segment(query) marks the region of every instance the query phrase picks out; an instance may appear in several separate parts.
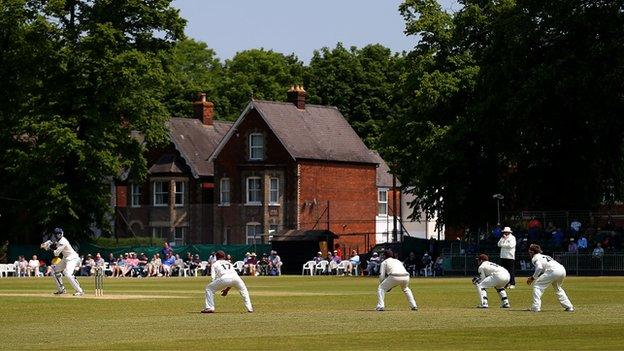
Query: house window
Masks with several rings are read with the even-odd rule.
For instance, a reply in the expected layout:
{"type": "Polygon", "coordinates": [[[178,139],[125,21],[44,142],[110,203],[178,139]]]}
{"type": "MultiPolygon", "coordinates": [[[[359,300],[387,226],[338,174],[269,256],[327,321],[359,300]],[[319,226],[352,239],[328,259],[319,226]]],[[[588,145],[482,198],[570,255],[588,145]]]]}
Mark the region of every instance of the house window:
{"type": "Polygon", "coordinates": [[[262,160],[264,157],[264,141],[262,133],[253,133],[249,135],[249,160],[262,160]]]}
{"type": "Polygon", "coordinates": [[[182,181],[176,181],[175,184],[175,206],[184,206],[185,193],[186,183],[182,181]]]}
{"type": "Polygon", "coordinates": [[[279,179],[277,178],[270,178],[270,196],[269,203],[272,205],[279,205],[279,179]]]}
{"type": "Polygon", "coordinates": [[[258,223],[248,223],[246,226],[246,243],[247,245],[254,244],[260,244],[262,241],[262,226],[258,223]]]}
{"type": "Polygon", "coordinates": [[[174,229],[174,242],[176,246],[184,245],[185,241],[186,227],[177,227],[175,228],[174,229]]]}
{"type": "Polygon", "coordinates": [[[388,191],[384,189],[385,190],[378,190],[378,215],[382,216],[386,216],[388,213],[388,191]]]}
{"type": "Polygon", "coordinates": [[[261,177],[248,177],[246,181],[247,185],[246,198],[246,204],[259,205],[262,203],[261,182],[261,177]]]}
{"type": "Polygon", "coordinates": [[[140,203],[141,191],[140,185],[132,183],[130,189],[130,193],[131,191],[130,197],[131,207],[140,207],[140,203]]]}
{"type": "Polygon", "coordinates": [[[153,206],[167,206],[168,200],[168,182],[164,181],[153,181],[153,206]]]}
{"type": "Polygon", "coordinates": [[[158,239],[163,239],[166,241],[168,240],[169,228],[170,227],[152,227],[152,237],[158,239]]]}
{"type": "Polygon", "coordinates": [[[228,178],[222,178],[220,181],[220,204],[225,205],[229,205],[230,201],[230,179],[228,178]]]}

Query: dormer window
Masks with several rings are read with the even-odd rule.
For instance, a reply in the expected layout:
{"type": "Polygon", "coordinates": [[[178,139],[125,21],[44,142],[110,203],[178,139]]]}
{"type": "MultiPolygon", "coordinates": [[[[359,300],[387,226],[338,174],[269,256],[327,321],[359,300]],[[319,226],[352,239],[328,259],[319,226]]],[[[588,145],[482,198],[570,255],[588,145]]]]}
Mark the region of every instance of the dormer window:
{"type": "Polygon", "coordinates": [[[264,160],[264,139],[263,134],[259,133],[253,133],[249,135],[249,160],[264,160]]]}

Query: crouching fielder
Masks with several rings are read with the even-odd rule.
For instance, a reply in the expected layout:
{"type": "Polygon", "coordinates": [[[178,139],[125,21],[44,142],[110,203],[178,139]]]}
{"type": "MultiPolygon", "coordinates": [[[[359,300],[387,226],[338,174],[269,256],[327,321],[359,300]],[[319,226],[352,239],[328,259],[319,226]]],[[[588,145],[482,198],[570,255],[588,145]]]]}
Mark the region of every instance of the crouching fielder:
{"type": "Polygon", "coordinates": [[[507,294],[504,287],[510,282],[510,273],[503,267],[489,261],[489,257],[485,254],[481,254],[477,257],[478,263],[478,276],[473,279],[473,283],[476,287],[478,294],[480,303],[476,306],[479,308],[489,308],[487,293],[487,288],[494,287],[498,293],[501,299],[501,308],[509,308],[510,306],[507,294]]]}
{"type": "Polygon", "coordinates": [[[410,277],[401,261],[394,258],[394,253],[390,250],[386,250],[385,255],[386,259],[380,264],[380,283],[378,287],[378,303],[376,309],[378,311],[385,311],[385,293],[390,291],[394,287],[400,285],[402,290],[405,295],[412,310],[417,311],[417,306],[411,290],[408,285],[410,277]]]}
{"type": "Polygon", "coordinates": [[[573,312],[574,308],[567,296],[565,292],[561,287],[566,276],[566,270],[561,264],[549,256],[543,255],[540,245],[532,244],[529,248],[529,253],[532,258],[532,263],[535,268],[534,274],[526,280],[528,285],[533,284],[533,303],[530,310],[538,313],[541,309],[541,297],[545,289],[551,284],[555,290],[555,293],[561,305],[566,312],[573,312]]]}
{"type": "Polygon", "coordinates": [[[231,262],[225,260],[226,254],[220,250],[215,254],[217,260],[212,264],[211,269],[212,282],[206,286],[205,293],[205,307],[200,313],[214,313],[215,309],[214,296],[217,291],[222,290],[222,296],[226,296],[231,287],[237,288],[243,300],[245,307],[248,312],[253,312],[253,309],[248,292],[245,284],[234,268],[231,262]]]}
{"type": "Polygon", "coordinates": [[[80,258],[69,242],[64,236],[63,228],[55,228],[53,233],[50,239],[41,244],[41,248],[48,250],[52,249],[54,256],[59,256],[61,252],[63,257],[59,263],[53,266],[54,273],[51,275],[54,280],[57,290],[54,294],[58,295],[66,293],[66,291],[62,281],[63,274],[69,281],[75,291],[74,296],[83,296],[83,291],[74,275],[75,267],[80,264],[80,258]]]}

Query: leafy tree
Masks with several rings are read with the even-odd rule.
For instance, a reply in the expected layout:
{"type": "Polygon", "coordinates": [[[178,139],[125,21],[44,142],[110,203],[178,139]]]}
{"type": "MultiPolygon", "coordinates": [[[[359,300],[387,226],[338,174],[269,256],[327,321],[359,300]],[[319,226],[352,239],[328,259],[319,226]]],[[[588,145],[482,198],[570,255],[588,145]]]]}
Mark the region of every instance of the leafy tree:
{"type": "Polygon", "coordinates": [[[454,14],[443,12],[435,0],[406,0],[400,9],[406,21],[406,33],[421,37],[408,59],[409,74],[402,87],[407,103],[403,113],[393,121],[384,140],[404,184],[410,184],[418,198],[414,203],[415,209],[438,214],[441,222],[450,225],[477,225],[494,218],[495,204],[491,194],[503,193],[509,210],[532,209],[590,209],[604,200],[622,200],[623,160],[622,83],[624,39],[623,1],[542,0],[460,0],[463,8],[454,14]]]}
{"type": "Polygon", "coordinates": [[[340,42],[333,50],[326,47],[314,52],[309,69],[306,73],[306,88],[310,95],[310,102],[326,105],[337,106],[356,131],[370,147],[379,148],[378,140],[389,115],[395,112],[398,96],[396,86],[400,79],[403,72],[403,56],[393,53],[387,48],[378,44],[366,46],[360,49],[352,46],[348,51],[340,42]]]}
{"type": "Polygon", "coordinates": [[[191,101],[195,100],[198,92],[204,92],[215,103],[220,97],[218,87],[223,72],[223,68],[214,51],[208,47],[206,43],[201,42],[190,39],[186,39],[177,43],[172,52],[171,58],[168,68],[171,73],[170,77],[172,81],[168,84],[169,92],[165,97],[165,102],[172,116],[182,117],[185,116],[191,116],[193,112],[191,101]]]}
{"type": "Polygon", "coordinates": [[[165,54],[183,34],[184,22],[168,0],[53,0],[5,0],[0,3],[0,120],[0,141],[3,151],[0,155],[1,217],[3,228],[13,228],[12,236],[27,240],[24,236],[52,226],[64,226],[69,236],[88,236],[90,225],[106,227],[110,201],[110,182],[123,168],[133,167],[136,175],[145,175],[144,144],[130,135],[132,130],[141,131],[147,146],[165,140],[164,121],[168,116],[161,100],[166,75],[163,69],[165,54]]]}
{"type": "Polygon", "coordinates": [[[285,101],[286,93],[290,86],[303,81],[303,63],[294,55],[286,55],[263,49],[253,49],[237,53],[232,59],[226,60],[223,75],[220,80],[215,107],[219,115],[231,120],[236,119],[252,97],[256,99],[278,101],[285,101]]]}

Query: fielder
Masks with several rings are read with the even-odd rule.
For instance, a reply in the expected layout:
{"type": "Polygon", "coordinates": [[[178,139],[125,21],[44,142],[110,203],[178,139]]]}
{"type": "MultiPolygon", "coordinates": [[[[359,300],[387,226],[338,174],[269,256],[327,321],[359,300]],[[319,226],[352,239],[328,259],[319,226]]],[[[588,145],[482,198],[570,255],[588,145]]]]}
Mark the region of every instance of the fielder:
{"type": "Polygon", "coordinates": [[[385,293],[390,291],[394,287],[400,285],[402,290],[405,295],[412,310],[417,311],[417,305],[412,292],[408,285],[410,278],[409,274],[406,270],[402,262],[394,258],[394,253],[390,250],[386,250],[385,255],[386,259],[380,264],[380,283],[378,287],[378,302],[376,308],[377,311],[385,311],[385,293]]]}
{"type": "Polygon", "coordinates": [[[501,308],[509,308],[510,306],[505,288],[505,286],[510,282],[510,273],[503,267],[489,261],[489,257],[484,254],[480,254],[477,259],[478,261],[478,276],[473,278],[472,282],[476,287],[480,302],[477,308],[489,308],[486,288],[494,287],[498,293],[501,299],[501,308]]]}
{"type": "Polygon", "coordinates": [[[215,253],[217,259],[211,266],[211,270],[212,282],[206,286],[205,293],[205,307],[200,313],[214,313],[215,310],[214,295],[216,291],[221,290],[221,295],[225,297],[231,288],[231,287],[235,287],[243,299],[246,310],[251,313],[253,309],[248,292],[245,284],[234,268],[233,264],[225,259],[226,255],[223,251],[220,250],[215,253]]]}
{"type": "Polygon", "coordinates": [[[80,264],[80,259],[78,255],[64,236],[63,228],[55,228],[53,233],[50,239],[41,244],[41,248],[48,250],[53,250],[54,256],[58,256],[62,253],[63,257],[58,264],[53,265],[53,272],[52,276],[58,290],[53,294],[59,295],[66,293],[62,280],[63,273],[75,290],[74,296],[83,296],[83,291],[74,275],[75,267],[80,264]]]}
{"type": "Polygon", "coordinates": [[[543,254],[540,246],[532,243],[529,248],[529,253],[532,258],[532,263],[535,267],[535,271],[533,275],[527,279],[527,284],[533,284],[533,304],[530,309],[532,312],[539,312],[541,309],[541,297],[545,289],[552,284],[559,302],[566,312],[574,312],[574,308],[561,286],[566,276],[566,270],[561,264],[549,256],[543,254]]]}

